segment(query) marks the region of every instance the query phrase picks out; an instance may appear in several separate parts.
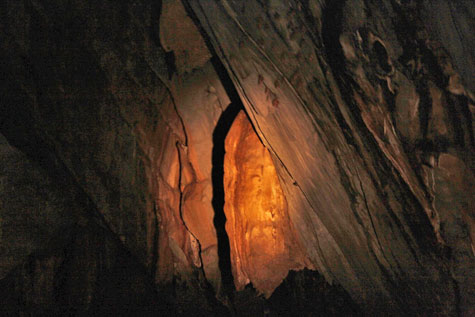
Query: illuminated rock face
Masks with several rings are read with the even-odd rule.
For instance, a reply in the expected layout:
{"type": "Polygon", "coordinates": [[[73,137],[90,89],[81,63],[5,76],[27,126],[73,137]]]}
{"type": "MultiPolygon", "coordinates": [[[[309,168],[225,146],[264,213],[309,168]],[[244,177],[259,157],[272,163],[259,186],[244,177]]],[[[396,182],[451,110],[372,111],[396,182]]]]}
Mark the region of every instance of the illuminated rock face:
{"type": "Polygon", "coordinates": [[[230,242],[232,267],[235,284],[238,290],[243,289],[246,284],[251,283],[259,291],[269,296],[287,275],[288,270],[301,268],[299,249],[291,231],[291,225],[288,214],[288,206],[279,181],[271,156],[259,139],[245,113],[241,111],[236,118],[226,138],[225,147],[226,151],[224,165],[225,204],[224,209],[227,220],[226,227],[230,242]]]}
{"type": "Polygon", "coordinates": [[[340,309],[353,301],[368,315],[422,315],[475,316],[475,246],[474,175],[475,61],[472,0],[395,1],[385,0],[319,1],[287,0],[257,1],[162,0],[124,1],[46,1],[4,0],[0,6],[0,58],[8,62],[0,64],[0,139],[0,315],[159,315],[229,315],[231,306],[237,315],[262,315],[270,308],[270,315],[351,315],[340,309]],[[233,119],[228,110],[242,104],[253,127],[241,113],[228,134],[233,119]],[[249,282],[268,298],[258,297],[251,287],[237,293],[231,282],[232,269],[238,290],[249,282]],[[224,139],[228,133],[225,176],[223,180],[224,139]],[[228,238],[222,216],[225,197],[228,238]],[[289,272],[304,267],[314,271],[289,272]]]}

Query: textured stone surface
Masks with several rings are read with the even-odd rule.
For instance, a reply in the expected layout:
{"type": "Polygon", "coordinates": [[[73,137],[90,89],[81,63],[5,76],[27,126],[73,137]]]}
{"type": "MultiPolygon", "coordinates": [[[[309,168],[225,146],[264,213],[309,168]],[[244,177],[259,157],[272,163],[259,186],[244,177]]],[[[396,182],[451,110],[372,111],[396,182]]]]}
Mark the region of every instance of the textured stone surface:
{"type": "Polygon", "coordinates": [[[412,314],[473,315],[475,238],[473,138],[474,86],[473,6],[470,1],[381,1],[363,0],[331,1],[239,1],[229,0],[100,2],[22,1],[7,0],[0,4],[0,123],[1,142],[0,223],[0,308],[7,313],[139,314],[165,312],[178,315],[195,313],[280,314],[287,309],[275,299],[287,292],[290,305],[321,314],[358,314],[358,303],[366,314],[412,314]],[[263,146],[238,163],[242,186],[220,193],[223,178],[219,158],[223,158],[229,111],[241,108],[241,101],[263,146]],[[274,267],[266,248],[271,243],[242,238],[253,231],[238,227],[245,223],[255,228],[269,227],[258,217],[249,218],[246,209],[227,211],[229,240],[240,241],[230,257],[222,210],[225,194],[228,203],[260,205],[282,211],[282,225],[274,225],[281,248],[274,267]],[[250,189],[246,173],[257,168],[257,152],[274,166],[285,201],[253,196],[248,199],[235,198],[250,189]],[[249,280],[257,288],[257,293],[248,285],[241,293],[229,288],[231,263],[248,263],[234,277],[240,289],[249,280]],[[320,273],[305,271],[290,274],[271,297],[265,300],[256,293],[269,295],[290,269],[304,266],[320,273]],[[299,301],[305,298],[316,303],[313,309],[299,301]]]}
{"type": "MultiPolygon", "coordinates": [[[[101,221],[138,261],[138,267],[145,266],[157,283],[171,283],[175,276],[190,274],[190,239],[180,215],[179,163],[176,142],[185,143],[185,134],[170,93],[164,82],[168,77],[168,68],[158,36],[159,10],[151,1],[140,4],[87,3],[25,2],[9,1],[2,4],[2,38],[1,56],[10,63],[2,63],[1,108],[1,129],[11,144],[19,148],[53,175],[59,187],[72,187],[81,194],[82,203],[101,221]]],[[[94,278],[85,273],[83,282],[95,285],[94,278]]],[[[116,261],[112,255],[105,261],[116,261]]]]}
{"type": "Polygon", "coordinates": [[[30,161],[23,153],[9,145],[5,138],[0,134],[0,181],[0,279],[4,278],[8,273],[21,264],[32,254],[40,254],[55,244],[65,243],[69,239],[73,225],[77,222],[78,214],[78,206],[72,205],[73,193],[58,186],[50,176],[34,162],[30,161]],[[59,235],[63,235],[60,241],[55,241],[59,235]]]}
{"type": "Polygon", "coordinates": [[[4,137],[0,135],[1,182],[0,235],[0,311],[1,315],[22,315],[95,314],[108,313],[143,314],[173,311],[166,301],[157,297],[154,284],[143,265],[125,249],[120,241],[84,203],[81,192],[74,186],[61,186],[61,180],[47,171],[22,153],[7,143],[4,137]]]}
{"type": "MultiPolygon", "coordinates": [[[[473,270],[473,257],[469,256],[468,223],[456,225],[453,217],[458,217],[451,210],[433,205],[435,199],[429,179],[434,167],[431,163],[444,153],[468,159],[473,148],[473,137],[470,92],[457,80],[451,58],[430,35],[423,19],[424,6],[411,2],[336,1],[324,6],[318,1],[303,2],[295,1],[249,2],[228,1],[216,2],[190,1],[189,4],[230,74],[258,134],[282,166],[280,174],[289,204],[289,215],[306,245],[308,255],[316,267],[329,279],[339,281],[366,310],[383,310],[395,313],[428,311],[454,315],[457,310],[469,315],[472,288],[465,277],[453,273],[463,266],[465,272],[473,270]],[[463,245],[463,259],[454,254],[449,262],[438,250],[437,245],[454,250],[463,245]],[[462,235],[456,244],[446,242],[445,225],[462,235]],[[459,292],[461,285],[466,285],[467,292],[459,292]],[[426,165],[432,167],[427,176],[426,165]]],[[[468,186],[458,199],[472,205],[472,187],[468,186]]],[[[460,173],[473,179],[472,168],[464,168],[460,173]]],[[[469,22],[463,15],[456,24],[469,22]]]]}
{"type": "Polygon", "coordinates": [[[301,253],[301,248],[295,239],[292,224],[289,219],[287,202],[282,190],[278,176],[271,157],[267,149],[261,143],[245,113],[241,111],[235,119],[226,138],[224,166],[224,179],[225,201],[224,210],[227,219],[226,228],[229,237],[231,252],[231,259],[235,284],[237,289],[241,290],[249,283],[268,297],[287,275],[288,271],[292,269],[297,270],[304,266],[304,260],[301,253]]]}

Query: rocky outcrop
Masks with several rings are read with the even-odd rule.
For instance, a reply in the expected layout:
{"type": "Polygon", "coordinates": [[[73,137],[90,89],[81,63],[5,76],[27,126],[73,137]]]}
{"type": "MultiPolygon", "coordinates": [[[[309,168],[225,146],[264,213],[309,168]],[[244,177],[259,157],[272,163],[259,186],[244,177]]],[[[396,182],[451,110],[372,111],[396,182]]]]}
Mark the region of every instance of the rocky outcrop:
{"type": "Polygon", "coordinates": [[[103,2],[7,1],[1,4],[0,87],[0,177],[0,305],[6,313],[81,314],[193,313],[278,314],[298,311],[331,314],[410,314],[473,315],[475,252],[473,133],[474,93],[473,10],[470,1],[288,1],[180,1],[103,2]]]}
{"type": "MultiPolygon", "coordinates": [[[[324,5],[318,2],[292,2],[288,5],[278,1],[269,3],[224,1],[218,2],[190,1],[189,5],[219,56],[227,68],[258,134],[273,155],[289,202],[289,216],[305,244],[306,251],[315,266],[330,280],[338,280],[367,311],[373,310],[419,313],[424,310],[454,315],[458,309],[469,315],[471,291],[466,279],[455,272],[460,269],[473,271],[473,261],[468,238],[469,224],[462,220],[463,208],[437,208],[437,197],[454,197],[455,193],[433,193],[433,176],[439,169],[438,160],[445,156],[470,162],[473,138],[470,109],[472,94],[456,77],[451,58],[429,33],[423,17],[424,4],[390,2],[352,1],[337,1],[324,5]],[[435,245],[456,249],[464,245],[461,257],[451,265],[435,245]],[[449,244],[444,226],[449,226],[461,234],[459,242],[449,244]]],[[[461,166],[459,182],[470,188],[468,179],[473,179],[472,168],[461,166]]],[[[456,201],[470,207],[472,195],[464,192],[456,201]]],[[[469,22],[461,15],[457,24],[469,22]]]]}

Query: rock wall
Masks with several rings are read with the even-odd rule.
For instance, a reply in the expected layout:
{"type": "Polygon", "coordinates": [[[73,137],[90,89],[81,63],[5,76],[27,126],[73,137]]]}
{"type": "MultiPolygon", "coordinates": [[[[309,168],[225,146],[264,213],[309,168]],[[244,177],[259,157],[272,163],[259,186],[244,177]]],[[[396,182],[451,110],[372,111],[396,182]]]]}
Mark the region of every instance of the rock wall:
{"type": "Polygon", "coordinates": [[[294,235],[294,229],[288,215],[288,205],[282,190],[278,176],[271,157],[267,149],[262,145],[245,113],[241,110],[236,117],[226,138],[224,165],[224,184],[225,198],[224,211],[227,219],[226,230],[229,237],[233,275],[237,290],[242,290],[249,282],[259,291],[269,297],[276,287],[280,285],[290,269],[297,270],[303,268],[305,263],[305,258],[301,251],[301,247],[294,235]]]}
{"type": "MultiPolygon", "coordinates": [[[[328,280],[338,281],[366,311],[377,310],[418,314],[423,310],[445,314],[470,314],[472,308],[473,281],[461,272],[473,272],[473,257],[469,237],[473,216],[472,199],[473,161],[470,154],[473,148],[473,93],[467,80],[456,74],[464,72],[450,60],[458,60],[430,32],[430,23],[423,19],[427,9],[440,10],[427,3],[387,1],[289,1],[246,1],[188,1],[189,8],[228,71],[257,132],[274,157],[289,204],[289,216],[305,244],[307,255],[328,280]],[[439,163],[448,159],[460,172],[449,186],[439,163]],[[467,207],[443,204],[445,199],[467,207]]],[[[467,16],[450,9],[450,14],[457,16],[455,24],[431,20],[432,26],[447,32],[459,25],[471,25],[467,16]]],[[[469,44],[469,33],[460,32],[457,40],[469,44]]],[[[467,53],[464,67],[469,67],[473,57],[467,53]]]]}
{"type": "Polygon", "coordinates": [[[344,314],[410,314],[471,315],[475,306],[475,240],[473,136],[474,90],[473,5],[468,1],[375,1],[369,0],[317,1],[148,0],[127,3],[8,0],[0,4],[0,136],[0,292],[2,312],[10,314],[159,314],[284,314],[297,307],[310,313],[344,314]],[[252,204],[282,216],[272,226],[278,238],[267,243],[253,236],[251,228],[270,229],[251,210],[252,204]],[[252,184],[269,173],[273,181],[260,189],[274,193],[268,197],[245,194],[258,191],[252,184]],[[314,271],[293,272],[286,279],[287,271],[306,267],[314,271]],[[281,251],[265,252],[276,240],[281,251]],[[240,110],[247,113],[238,115],[239,127],[230,125],[240,110]],[[259,160],[265,160],[268,168],[259,172],[259,160]],[[241,144],[238,150],[230,148],[233,141],[241,144]],[[301,300],[315,301],[313,308],[301,300]],[[288,297],[290,307],[280,303],[288,297]]]}

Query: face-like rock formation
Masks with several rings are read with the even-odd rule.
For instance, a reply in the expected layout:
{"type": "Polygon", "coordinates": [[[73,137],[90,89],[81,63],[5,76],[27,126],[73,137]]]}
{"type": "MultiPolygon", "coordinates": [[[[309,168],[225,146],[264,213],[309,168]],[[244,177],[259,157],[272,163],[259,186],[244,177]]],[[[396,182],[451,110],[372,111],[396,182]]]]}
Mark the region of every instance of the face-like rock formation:
{"type": "Polygon", "coordinates": [[[0,5],[0,159],[0,312],[6,314],[221,314],[308,314],[473,315],[475,294],[474,134],[475,92],[474,6],[470,1],[422,1],[362,0],[320,1],[146,0],[138,2],[94,1],[79,2],[7,0],[0,5]]]}

